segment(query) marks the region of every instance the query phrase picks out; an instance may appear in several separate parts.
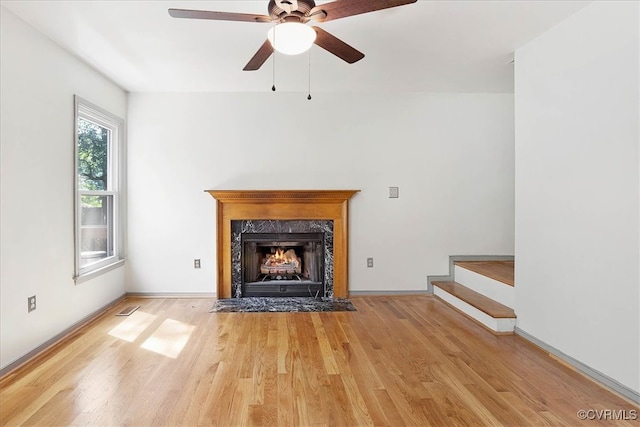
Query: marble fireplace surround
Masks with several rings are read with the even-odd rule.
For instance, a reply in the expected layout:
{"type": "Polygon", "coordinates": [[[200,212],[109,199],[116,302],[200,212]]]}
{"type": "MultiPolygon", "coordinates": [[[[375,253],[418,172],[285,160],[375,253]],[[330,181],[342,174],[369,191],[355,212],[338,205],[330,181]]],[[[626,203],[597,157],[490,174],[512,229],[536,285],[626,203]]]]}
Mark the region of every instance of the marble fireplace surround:
{"type": "Polygon", "coordinates": [[[217,214],[216,228],[217,232],[217,298],[222,299],[231,298],[233,294],[232,241],[232,221],[261,220],[297,220],[304,221],[325,220],[333,222],[333,296],[337,298],[348,298],[348,200],[360,190],[205,190],[216,200],[217,214]]]}

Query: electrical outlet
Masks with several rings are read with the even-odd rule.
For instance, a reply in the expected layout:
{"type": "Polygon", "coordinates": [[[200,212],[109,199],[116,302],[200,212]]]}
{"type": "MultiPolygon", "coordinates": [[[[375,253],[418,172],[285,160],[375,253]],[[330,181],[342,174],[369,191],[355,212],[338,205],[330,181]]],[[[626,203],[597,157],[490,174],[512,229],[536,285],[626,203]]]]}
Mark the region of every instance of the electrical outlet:
{"type": "Polygon", "coordinates": [[[34,295],[35,296],[28,297],[28,312],[31,312],[35,310],[36,308],[36,296],[34,295]]]}
{"type": "Polygon", "coordinates": [[[368,268],[372,268],[373,266],[373,258],[367,258],[367,266],[368,268]]]}
{"type": "Polygon", "coordinates": [[[389,187],[389,198],[398,198],[399,196],[399,187],[389,187]]]}
{"type": "Polygon", "coordinates": [[[194,268],[198,269],[201,268],[201,260],[199,259],[194,259],[194,268]]]}

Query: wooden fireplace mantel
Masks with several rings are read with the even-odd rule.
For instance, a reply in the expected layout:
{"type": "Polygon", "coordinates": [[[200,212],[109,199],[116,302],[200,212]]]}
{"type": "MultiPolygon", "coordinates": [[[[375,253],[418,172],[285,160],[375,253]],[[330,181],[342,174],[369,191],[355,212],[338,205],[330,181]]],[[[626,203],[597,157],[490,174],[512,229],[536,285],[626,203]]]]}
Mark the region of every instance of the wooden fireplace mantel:
{"type": "Polygon", "coordinates": [[[217,202],[217,265],[218,271],[217,294],[219,299],[232,297],[231,251],[231,220],[332,220],[334,231],[334,297],[348,298],[348,200],[360,190],[206,190],[217,202]]]}

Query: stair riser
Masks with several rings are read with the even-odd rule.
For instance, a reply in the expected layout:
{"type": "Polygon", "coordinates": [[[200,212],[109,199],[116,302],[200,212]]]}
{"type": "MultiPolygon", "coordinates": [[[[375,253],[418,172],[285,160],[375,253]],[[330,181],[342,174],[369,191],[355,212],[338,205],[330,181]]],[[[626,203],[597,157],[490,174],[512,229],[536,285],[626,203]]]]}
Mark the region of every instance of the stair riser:
{"type": "Polygon", "coordinates": [[[515,291],[514,287],[466,269],[459,266],[455,266],[454,271],[454,280],[459,283],[510,308],[515,308],[515,291]]]}
{"type": "Polygon", "coordinates": [[[456,308],[489,329],[497,333],[513,333],[516,325],[516,318],[494,318],[479,310],[438,287],[434,287],[434,294],[450,305],[456,308]]]}

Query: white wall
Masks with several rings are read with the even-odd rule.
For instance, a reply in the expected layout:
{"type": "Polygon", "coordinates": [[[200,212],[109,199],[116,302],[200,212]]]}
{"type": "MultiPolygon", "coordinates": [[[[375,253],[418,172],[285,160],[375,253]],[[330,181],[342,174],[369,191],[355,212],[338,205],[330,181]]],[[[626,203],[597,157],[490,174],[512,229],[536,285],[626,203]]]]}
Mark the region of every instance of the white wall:
{"type": "Polygon", "coordinates": [[[131,94],[129,100],[129,262],[126,268],[128,292],[215,292],[215,201],[204,189],[361,189],[350,203],[350,290],[355,291],[425,291],[427,274],[447,274],[449,254],[513,254],[514,234],[514,189],[513,94],[408,94],[316,93],[310,102],[304,93],[267,92],[248,94],[131,94]],[[400,199],[387,198],[388,186],[399,186],[400,199]],[[193,269],[193,258],[202,258],[202,270],[193,269]],[[374,268],[366,268],[366,257],[374,257],[374,268]]]}
{"type": "Polygon", "coordinates": [[[73,220],[74,128],[74,110],[73,95],[77,94],[122,117],[126,117],[126,94],[119,88],[55,45],[4,8],[0,8],[1,21],[0,100],[1,115],[0,130],[1,179],[0,256],[0,366],[5,367],[91,313],[122,295],[124,291],[124,268],[120,268],[98,278],[76,286],[72,279],[74,272],[73,220]],[[27,298],[33,294],[37,297],[37,310],[27,314],[27,298]]]}
{"type": "Polygon", "coordinates": [[[639,198],[639,81],[638,2],[595,2],[518,50],[516,54],[515,95],[516,141],[516,310],[520,329],[635,391],[640,391],[639,198]]]}

